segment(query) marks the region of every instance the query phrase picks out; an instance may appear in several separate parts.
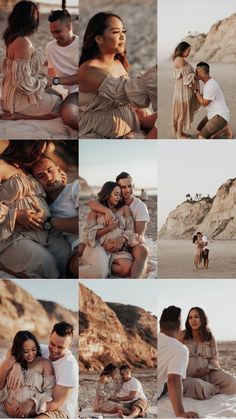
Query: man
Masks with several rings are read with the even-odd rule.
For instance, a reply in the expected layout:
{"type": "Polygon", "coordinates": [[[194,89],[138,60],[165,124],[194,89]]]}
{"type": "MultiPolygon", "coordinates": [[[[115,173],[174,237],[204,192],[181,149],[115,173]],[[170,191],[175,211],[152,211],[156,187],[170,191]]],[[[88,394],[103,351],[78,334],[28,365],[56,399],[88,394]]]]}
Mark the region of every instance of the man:
{"type": "MultiPolygon", "coordinates": [[[[144,242],[144,238],[147,224],[150,220],[148,210],[145,204],[138,198],[134,197],[134,183],[131,175],[126,172],[121,172],[116,178],[116,182],[120,187],[123,200],[126,205],[128,205],[134,220],[134,227],[135,231],[138,235],[139,244],[132,248],[131,250],[134,260],[132,264],[130,276],[132,278],[141,278],[144,276],[146,269],[146,264],[148,256],[148,249],[144,242]]],[[[104,206],[96,200],[94,200],[87,202],[90,209],[96,212],[104,214],[108,224],[114,217],[114,215],[110,209],[104,206]]],[[[125,243],[126,238],[122,236],[106,245],[104,245],[105,249],[110,252],[116,252],[120,251],[125,243]]],[[[122,260],[120,260],[120,266],[116,266],[116,274],[119,276],[124,277],[124,269],[122,264],[122,260]]]]}
{"type": "MultiPolygon", "coordinates": [[[[144,393],[143,388],[139,380],[133,377],[130,369],[128,365],[122,365],[120,368],[120,372],[121,378],[123,383],[116,401],[123,403],[123,406],[132,411],[127,417],[135,417],[144,416],[147,410],[148,406],[147,399],[144,393]]],[[[122,418],[126,417],[120,409],[117,414],[122,418]]]]}
{"type": "MultiPolygon", "coordinates": [[[[55,373],[56,384],[53,390],[53,401],[47,403],[47,412],[38,416],[40,418],[54,417],[57,418],[75,418],[78,404],[78,364],[75,358],[69,348],[72,342],[73,334],[73,326],[68,323],[61,321],[53,326],[53,329],[50,336],[50,340],[48,345],[40,345],[42,356],[50,360],[52,363],[55,373]],[[53,416],[49,413],[53,411],[53,416]]],[[[15,389],[21,384],[21,366],[16,362],[12,368],[13,376],[11,377],[12,385],[15,389]]],[[[6,360],[0,368],[0,388],[2,388],[2,384],[9,373],[9,369],[7,370],[6,360]]],[[[30,399],[21,404],[21,409],[24,404],[24,408],[30,412],[34,409],[34,401],[30,399]]],[[[17,415],[17,408],[15,414],[17,415]]]]}
{"type": "Polygon", "coordinates": [[[66,9],[53,11],[49,17],[50,26],[50,30],[55,39],[49,42],[46,47],[46,51],[48,63],[48,71],[50,75],[53,71],[56,75],[52,81],[54,85],[62,85],[68,91],[68,95],[62,104],[61,115],[64,123],[74,129],[78,130],[78,65],[79,37],[73,33],[72,19],[68,11],[66,9]]]}
{"type": "Polygon", "coordinates": [[[196,418],[200,416],[195,412],[185,412],[182,399],[183,399],[182,380],[186,378],[186,373],[189,356],[188,348],[177,340],[177,336],[180,329],[180,321],[181,309],[175,306],[171,306],[163,310],[160,320],[160,332],[158,336],[158,391],[157,398],[160,399],[167,391],[176,417],[187,418],[196,418]]]}
{"type": "Polygon", "coordinates": [[[200,232],[197,232],[197,236],[203,243],[202,251],[202,255],[204,262],[204,268],[207,269],[208,269],[209,261],[209,248],[208,241],[207,237],[200,232]]]}
{"type": "Polygon", "coordinates": [[[197,99],[202,106],[206,107],[207,111],[207,115],[199,124],[197,128],[199,133],[198,138],[203,139],[215,138],[219,138],[219,136],[224,134],[228,136],[228,138],[233,138],[233,135],[228,123],[230,115],[228,107],[227,107],[223,93],[218,83],[209,75],[210,68],[208,64],[204,62],[200,62],[197,66],[196,71],[197,78],[203,81],[204,85],[202,95],[198,90],[195,83],[192,84],[192,88],[195,94],[197,99]]]}
{"type": "Polygon", "coordinates": [[[44,224],[44,228],[50,229],[54,227],[57,231],[61,231],[65,237],[69,242],[71,246],[71,254],[69,258],[70,262],[69,263],[71,272],[73,273],[74,277],[78,277],[78,208],[79,204],[78,199],[78,179],[68,185],[63,182],[60,169],[51,159],[44,155],[42,155],[40,159],[36,162],[32,168],[32,172],[34,176],[42,186],[46,193],[52,217],[49,217],[44,224]]]}

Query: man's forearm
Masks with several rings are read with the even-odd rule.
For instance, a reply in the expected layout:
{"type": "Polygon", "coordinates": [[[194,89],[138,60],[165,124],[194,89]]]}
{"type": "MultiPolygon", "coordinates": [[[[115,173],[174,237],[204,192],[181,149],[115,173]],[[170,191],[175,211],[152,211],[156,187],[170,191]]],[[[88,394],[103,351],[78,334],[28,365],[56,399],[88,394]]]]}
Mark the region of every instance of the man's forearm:
{"type": "Polygon", "coordinates": [[[78,218],[77,216],[75,217],[65,218],[61,218],[53,217],[51,220],[53,227],[57,230],[63,232],[75,234],[78,234],[78,218]]]}
{"type": "Polygon", "coordinates": [[[168,388],[168,394],[172,404],[174,412],[177,417],[182,413],[184,412],[184,409],[182,401],[182,384],[181,377],[180,376],[170,379],[168,379],[168,384],[167,382],[168,388]]]}
{"type": "Polygon", "coordinates": [[[97,200],[91,200],[87,202],[87,204],[92,211],[97,212],[102,214],[106,214],[106,213],[108,210],[108,208],[103,205],[97,200]]]}
{"type": "Polygon", "coordinates": [[[78,73],[76,73],[76,74],[68,76],[58,77],[60,82],[59,84],[62,85],[74,85],[78,84],[78,73]]]}
{"type": "Polygon", "coordinates": [[[198,91],[196,91],[196,94],[195,92],[198,101],[201,105],[205,107],[208,106],[209,102],[204,99],[202,94],[198,91]]]}

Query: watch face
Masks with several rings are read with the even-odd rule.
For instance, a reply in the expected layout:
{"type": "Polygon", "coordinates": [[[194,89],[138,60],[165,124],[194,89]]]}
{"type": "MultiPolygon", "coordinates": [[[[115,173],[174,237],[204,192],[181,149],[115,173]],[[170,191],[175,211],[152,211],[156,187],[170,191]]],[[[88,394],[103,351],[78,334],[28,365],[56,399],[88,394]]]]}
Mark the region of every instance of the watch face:
{"type": "Polygon", "coordinates": [[[50,230],[52,228],[52,224],[48,221],[46,221],[43,226],[45,230],[50,230]]]}
{"type": "Polygon", "coordinates": [[[53,82],[54,85],[58,85],[60,83],[60,79],[58,77],[54,77],[53,82]]]}

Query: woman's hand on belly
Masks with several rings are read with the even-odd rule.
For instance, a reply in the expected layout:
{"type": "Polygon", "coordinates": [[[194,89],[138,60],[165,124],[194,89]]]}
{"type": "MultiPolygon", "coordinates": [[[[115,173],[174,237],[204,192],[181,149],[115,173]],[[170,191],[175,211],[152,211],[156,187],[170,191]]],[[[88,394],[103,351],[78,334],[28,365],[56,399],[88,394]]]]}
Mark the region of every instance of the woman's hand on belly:
{"type": "Polygon", "coordinates": [[[125,237],[120,237],[114,240],[106,240],[103,245],[103,246],[107,252],[111,253],[115,253],[121,250],[126,240],[125,237]]]}
{"type": "Polygon", "coordinates": [[[204,377],[209,374],[210,370],[211,369],[205,368],[201,368],[199,369],[198,369],[194,375],[193,376],[193,377],[198,378],[204,377]]]}
{"type": "Polygon", "coordinates": [[[17,224],[22,226],[28,230],[40,230],[43,228],[42,225],[42,216],[37,212],[33,210],[17,210],[16,221],[17,224]]]}

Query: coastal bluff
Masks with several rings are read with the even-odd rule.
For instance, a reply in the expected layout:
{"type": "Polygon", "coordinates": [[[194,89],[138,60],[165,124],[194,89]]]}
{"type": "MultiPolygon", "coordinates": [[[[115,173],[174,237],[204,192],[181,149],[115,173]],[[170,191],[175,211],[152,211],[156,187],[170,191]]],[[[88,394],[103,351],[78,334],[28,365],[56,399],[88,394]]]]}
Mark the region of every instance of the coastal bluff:
{"type": "Polygon", "coordinates": [[[216,194],[213,198],[208,197],[204,197],[199,200],[186,200],[169,213],[165,223],[159,231],[159,238],[164,239],[189,239],[198,231],[200,231],[211,239],[227,240],[236,239],[236,178],[232,179],[229,179],[220,186],[216,194]]]}

